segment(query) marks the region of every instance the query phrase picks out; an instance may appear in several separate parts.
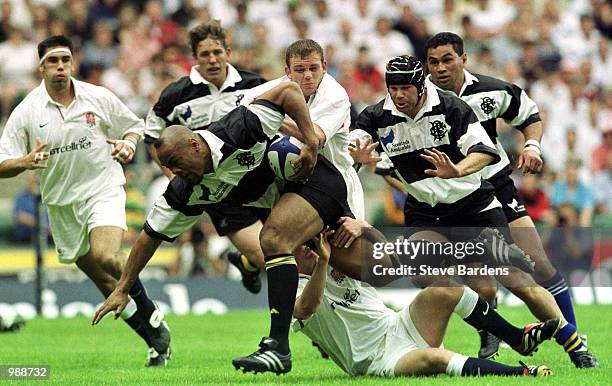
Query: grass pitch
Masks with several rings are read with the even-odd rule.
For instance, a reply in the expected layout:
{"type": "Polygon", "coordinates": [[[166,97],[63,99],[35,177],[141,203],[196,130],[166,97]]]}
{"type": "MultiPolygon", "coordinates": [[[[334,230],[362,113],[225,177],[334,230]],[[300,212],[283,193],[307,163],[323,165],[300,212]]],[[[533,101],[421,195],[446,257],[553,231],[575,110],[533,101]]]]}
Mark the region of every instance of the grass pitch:
{"type": "MultiPolygon", "coordinates": [[[[22,332],[0,334],[0,365],[50,365],[50,381],[23,381],[18,384],[104,385],[146,385],[239,384],[378,385],[382,384],[411,385],[510,385],[533,384],[578,385],[612,385],[611,355],[612,323],[612,306],[577,306],[580,329],[582,333],[587,333],[589,347],[598,357],[601,368],[594,370],[577,370],[555,342],[546,342],[533,357],[523,358],[509,349],[502,349],[499,361],[515,365],[520,358],[528,364],[547,364],[553,371],[553,377],[540,379],[491,377],[481,378],[453,378],[443,375],[433,378],[403,379],[386,379],[370,377],[349,378],[332,361],[321,359],[318,352],[301,333],[292,333],[293,371],[287,375],[261,374],[255,375],[234,371],[230,360],[235,356],[248,354],[256,349],[261,336],[268,332],[268,317],[265,311],[232,312],[225,315],[179,316],[169,315],[167,319],[173,332],[173,355],[168,367],[161,369],[148,369],[143,367],[146,357],[146,346],[123,322],[105,318],[99,326],[91,327],[87,318],[45,320],[37,319],[29,321],[22,332]]],[[[456,317],[452,318],[445,342],[447,349],[474,356],[478,348],[478,336],[472,329],[456,317]]],[[[534,321],[525,308],[501,307],[501,313],[514,323],[522,325],[534,321]]]]}

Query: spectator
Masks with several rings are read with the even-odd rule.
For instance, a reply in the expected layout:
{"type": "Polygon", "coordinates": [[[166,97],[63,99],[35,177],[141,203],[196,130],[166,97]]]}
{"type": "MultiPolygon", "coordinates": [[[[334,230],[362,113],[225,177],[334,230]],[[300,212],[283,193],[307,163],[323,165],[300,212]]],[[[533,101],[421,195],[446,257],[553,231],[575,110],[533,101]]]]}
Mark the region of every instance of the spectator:
{"type": "Polygon", "coordinates": [[[589,227],[591,224],[594,202],[592,191],[589,187],[579,180],[577,166],[573,164],[566,165],[566,173],[565,180],[558,181],[554,184],[551,198],[552,206],[558,208],[567,203],[573,205],[579,215],[579,222],[580,226],[589,227]]]}
{"type": "Polygon", "coordinates": [[[93,32],[93,39],[85,43],[83,47],[83,53],[82,65],[87,72],[92,66],[99,66],[103,69],[111,68],[116,62],[119,55],[119,51],[114,41],[114,33],[112,25],[106,21],[102,20],[95,24],[93,32]]]}
{"type": "Polygon", "coordinates": [[[593,180],[593,187],[596,209],[596,213],[609,215],[612,214],[612,152],[608,152],[606,159],[606,168],[601,170],[594,175],[593,180]]]}
{"type": "MultiPolygon", "coordinates": [[[[593,256],[593,235],[590,227],[586,227],[580,226],[579,217],[575,207],[569,203],[564,203],[558,207],[556,213],[550,217],[549,223],[550,227],[543,232],[542,241],[547,250],[552,262],[561,272],[564,277],[576,277],[570,273],[576,270],[581,270],[585,271],[590,268],[593,256]]],[[[570,281],[569,285],[578,285],[581,283],[571,283],[570,281]]]]}
{"type": "Polygon", "coordinates": [[[550,200],[544,191],[539,188],[537,176],[533,174],[525,174],[522,178],[519,190],[519,193],[523,200],[526,209],[529,215],[537,225],[545,221],[550,214],[550,200]]]}
{"type": "Polygon", "coordinates": [[[0,85],[2,92],[0,99],[2,106],[2,120],[6,119],[18,101],[18,97],[22,97],[35,86],[36,80],[35,75],[38,68],[38,58],[36,54],[36,44],[26,40],[23,31],[18,28],[11,28],[9,32],[9,39],[0,44],[0,85]]]}

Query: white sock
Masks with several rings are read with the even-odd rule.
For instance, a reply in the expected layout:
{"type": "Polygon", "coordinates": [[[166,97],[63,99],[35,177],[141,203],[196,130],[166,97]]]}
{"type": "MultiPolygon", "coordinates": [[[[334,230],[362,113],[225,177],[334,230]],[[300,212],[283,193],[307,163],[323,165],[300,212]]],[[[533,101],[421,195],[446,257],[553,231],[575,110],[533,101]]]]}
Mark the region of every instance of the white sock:
{"type": "Polygon", "coordinates": [[[133,299],[130,299],[130,301],[125,308],[121,314],[121,318],[125,320],[130,318],[131,317],[136,313],[137,309],[136,303],[135,303],[133,299]]]}
{"type": "Polygon", "coordinates": [[[463,288],[463,293],[461,298],[455,307],[454,312],[463,319],[467,318],[473,311],[479,299],[479,295],[475,291],[465,285],[463,288]]]}
{"type": "Polygon", "coordinates": [[[459,354],[455,353],[450,359],[446,369],[446,374],[453,376],[461,376],[463,367],[468,358],[469,357],[459,354]]]}

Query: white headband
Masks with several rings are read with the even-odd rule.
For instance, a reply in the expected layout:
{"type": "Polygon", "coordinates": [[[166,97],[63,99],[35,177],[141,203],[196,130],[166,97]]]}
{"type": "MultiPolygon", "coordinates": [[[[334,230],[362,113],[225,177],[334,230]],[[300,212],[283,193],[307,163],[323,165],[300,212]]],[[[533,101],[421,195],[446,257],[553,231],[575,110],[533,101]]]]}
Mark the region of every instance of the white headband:
{"type": "Polygon", "coordinates": [[[50,55],[53,53],[60,52],[66,53],[70,55],[72,58],[72,54],[70,50],[71,49],[69,49],[65,47],[56,47],[58,48],[54,48],[46,52],[40,60],[39,63],[41,66],[48,57],[50,55]]]}

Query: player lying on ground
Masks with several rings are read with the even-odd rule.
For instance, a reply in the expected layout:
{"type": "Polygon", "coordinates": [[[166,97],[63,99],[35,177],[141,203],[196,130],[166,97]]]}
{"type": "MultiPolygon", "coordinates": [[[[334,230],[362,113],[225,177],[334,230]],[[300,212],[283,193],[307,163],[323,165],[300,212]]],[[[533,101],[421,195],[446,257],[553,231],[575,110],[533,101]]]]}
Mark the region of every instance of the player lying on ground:
{"type": "Polygon", "coordinates": [[[410,305],[397,313],[386,307],[374,289],[348,277],[328,265],[331,247],[326,239],[329,233],[319,235],[315,240],[317,253],[303,246],[296,256],[300,273],[300,282],[294,310],[293,330],[302,332],[319,345],[349,375],[402,376],[433,375],[443,373],[456,376],[502,375],[529,376],[548,376],[552,372],[545,366],[510,366],[483,359],[469,357],[446,350],[441,345],[450,316],[454,312],[472,326],[491,332],[509,344],[517,351],[523,354],[532,352],[538,344],[554,335],[559,325],[559,319],[527,325],[522,330],[508,323],[471,289],[448,281],[422,290],[410,305]]]}

